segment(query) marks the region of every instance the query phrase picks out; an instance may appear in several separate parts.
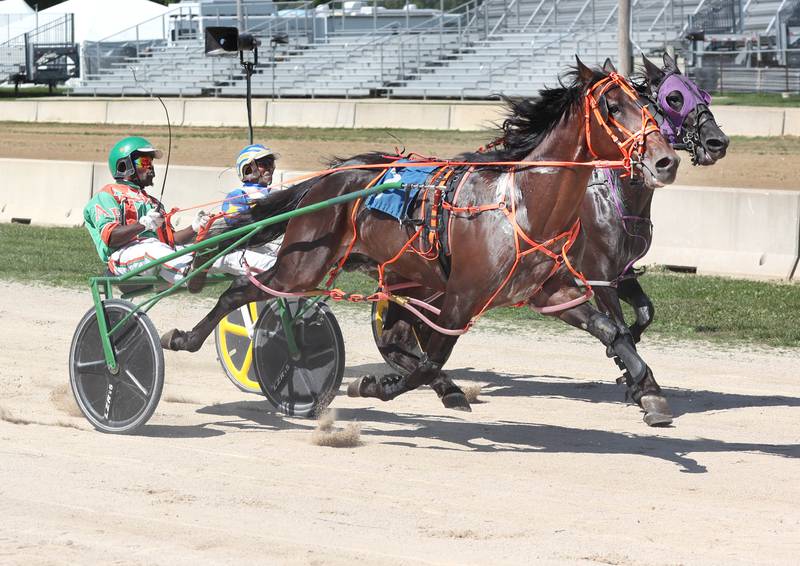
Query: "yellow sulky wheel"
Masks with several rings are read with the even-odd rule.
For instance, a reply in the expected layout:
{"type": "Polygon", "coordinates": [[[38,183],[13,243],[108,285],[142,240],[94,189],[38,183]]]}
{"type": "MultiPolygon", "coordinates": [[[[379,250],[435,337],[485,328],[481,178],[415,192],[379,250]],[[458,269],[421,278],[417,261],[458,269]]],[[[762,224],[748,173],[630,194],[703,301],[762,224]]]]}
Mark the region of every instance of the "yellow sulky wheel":
{"type": "Polygon", "coordinates": [[[253,302],[230,313],[221,321],[215,330],[215,337],[218,360],[229,379],[242,391],[262,395],[262,391],[257,379],[253,362],[253,346],[252,342],[256,323],[267,302],[253,302]]]}

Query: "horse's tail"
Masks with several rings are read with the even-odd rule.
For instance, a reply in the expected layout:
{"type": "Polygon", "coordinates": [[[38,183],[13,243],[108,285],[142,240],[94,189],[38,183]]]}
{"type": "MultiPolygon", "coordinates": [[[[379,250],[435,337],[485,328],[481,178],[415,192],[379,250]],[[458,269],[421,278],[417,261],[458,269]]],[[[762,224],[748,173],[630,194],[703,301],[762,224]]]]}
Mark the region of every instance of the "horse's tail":
{"type": "MultiPolygon", "coordinates": [[[[286,189],[271,192],[267,197],[255,201],[250,213],[254,222],[295,210],[313,185],[319,179],[311,179],[286,189]]],[[[288,225],[289,220],[268,226],[261,230],[247,243],[248,247],[269,242],[284,234],[288,225]]]]}

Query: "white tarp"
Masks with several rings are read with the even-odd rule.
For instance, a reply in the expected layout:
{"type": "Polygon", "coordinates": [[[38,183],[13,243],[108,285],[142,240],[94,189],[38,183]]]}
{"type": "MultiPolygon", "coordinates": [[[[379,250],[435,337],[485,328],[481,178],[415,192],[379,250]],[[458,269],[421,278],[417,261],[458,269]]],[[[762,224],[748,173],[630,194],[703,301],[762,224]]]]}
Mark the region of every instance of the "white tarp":
{"type": "Polygon", "coordinates": [[[39,14],[61,14],[70,13],[74,14],[75,42],[108,40],[113,41],[129,41],[137,39],[137,23],[138,25],[138,40],[159,39],[169,32],[169,16],[161,17],[170,8],[147,0],[68,0],[43,11],[39,14]]]}
{"type": "Polygon", "coordinates": [[[33,9],[23,0],[0,0],[0,14],[10,14],[15,15],[20,14],[33,13],[33,9]]]}

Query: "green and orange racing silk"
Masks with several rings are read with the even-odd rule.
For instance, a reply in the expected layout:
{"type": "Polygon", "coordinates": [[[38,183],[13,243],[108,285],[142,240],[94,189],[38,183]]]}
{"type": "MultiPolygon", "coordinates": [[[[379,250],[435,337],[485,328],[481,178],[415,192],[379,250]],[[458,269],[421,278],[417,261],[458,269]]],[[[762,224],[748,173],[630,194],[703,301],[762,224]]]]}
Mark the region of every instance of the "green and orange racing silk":
{"type": "MultiPolygon", "coordinates": [[[[111,232],[117,227],[131,224],[136,222],[151,211],[159,209],[159,201],[134,185],[123,180],[118,183],[110,184],[105,186],[91,198],[84,209],[84,216],[85,224],[95,244],[99,256],[105,263],[116,248],[111,247],[109,243],[111,232]]],[[[149,238],[155,238],[165,241],[162,230],[160,234],[153,231],[143,230],[134,241],[149,238]]]]}

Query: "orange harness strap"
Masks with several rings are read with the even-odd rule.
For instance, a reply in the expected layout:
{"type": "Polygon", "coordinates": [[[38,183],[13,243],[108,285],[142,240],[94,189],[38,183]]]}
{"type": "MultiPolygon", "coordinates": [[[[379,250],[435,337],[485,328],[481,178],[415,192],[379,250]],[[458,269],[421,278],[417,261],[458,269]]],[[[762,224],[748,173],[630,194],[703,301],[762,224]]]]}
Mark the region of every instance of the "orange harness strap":
{"type": "MultiPolygon", "coordinates": [[[[358,230],[356,222],[356,216],[363,200],[361,197],[355,201],[351,212],[350,219],[353,235],[344,255],[340,259],[336,266],[330,272],[326,283],[326,287],[331,287],[339,273],[345,264],[357,241],[358,237],[358,230]]],[[[389,168],[383,170],[375,177],[369,183],[365,188],[369,188],[375,185],[385,174],[389,168]]]]}

